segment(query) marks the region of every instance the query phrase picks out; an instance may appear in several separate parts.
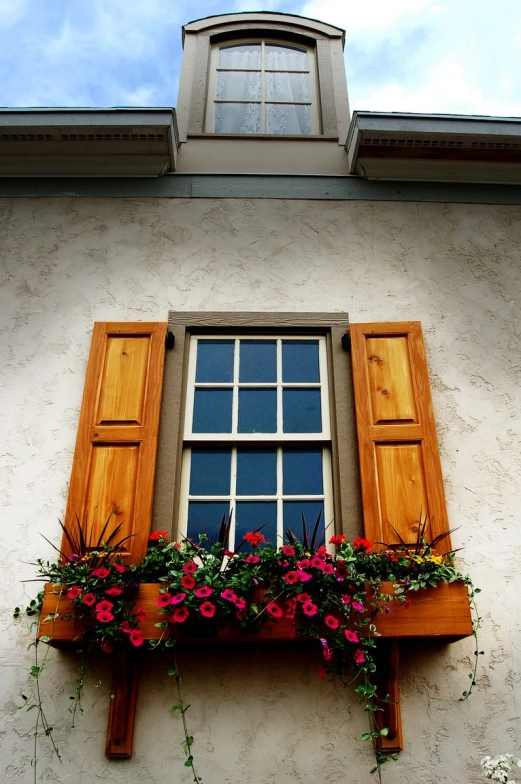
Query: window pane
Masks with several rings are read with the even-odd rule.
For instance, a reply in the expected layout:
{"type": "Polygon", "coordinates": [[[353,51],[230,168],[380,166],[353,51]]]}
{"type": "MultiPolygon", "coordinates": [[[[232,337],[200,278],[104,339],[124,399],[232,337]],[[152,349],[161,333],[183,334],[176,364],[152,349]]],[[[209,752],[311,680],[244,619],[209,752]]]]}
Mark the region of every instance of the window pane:
{"type": "Polygon", "coordinates": [[[320,390],[316,389],[283,389],[283,433],[318,433],[322,432],[321,412],[320,401],[320,390]]]}
{"type": "Polygon", "coordinates": [[[225,450],[206,450],[193,448],[191,454],[189,495],[230,495],[231,449],[225,450]]]}
{"type": "Polygon", "coordinates": [[[283,527],[285,532],[289,529],[295,533],[298,538],[302,541],[302,514],[310,536],[312,532],[319,514],[321,514],[319,528],[317,536],[316,545],[324,544],[325,532],[323,502],[301,501],[285,501],[283,504],[283,527]]]}
{"type": "Polygon", "coordinates": [[[321,495],[323,491],[322,449],[311,450],[307,449],[283,449],[283,495],[321,495]]]}
{"type": "MultiPolygon", "coordinates": [[[[199,542],[199,534],[205,534],[205,526],[210,537],[211,542],[215,542],[223,517],[228,518],[229,512],[229,502],[189,502],[188,509],[188,514],[187,537],[197,543],[199,542]]],[[[204,548],[209,549],[207,543],[204,548]]]]}
{"type": "Polygon", "coordinates": [[[261,96],[261,72],[229,71],[220,71],[218,74],[216,98],[223,100],[258,100],[261,96]]]}
{"type": "Polygon", "coordinates": [[[238,428],[238,433],[276,433],[276,390],[267,389],[239,389],[239,405],[238,428]]]}
{"type": "Polygon", "coordinates": [[[277,378],[276,363],[276,341],[248,341],[242,340],[240,344],[240,361],[239,378],[240,382],[250,383],[255,382],[276,382],[277,378]]]}
{"type": "Polygon", "coordinates": [[[309,87],[308,74],[301,74],[278,72],[266,72],[266,87],[268,100],[292,101],[309,101],[310,97],[309,92],[309,87]]]}
{"type": "Polygon", "coordinates": [[[234,349],[234,340],[199,340],[197,346],[196,382],[233,382],[234,349]]]}
{"type": "Polygon", "coordinates": [[[308,70],[308,52],[291,47],[270,44],[266,44],[265,49],[265,66],[267,69],[286,70],[308,70]]]}
{"type": "Polygon", "coordinates": [[[232,422],[232,389],[196,389],[194,397],[194,407],[192,432],[197,433],[230,433],[232,422]]]}
{"type": "Polygon", "coordinates": [[[215,103],[215,133],[260,133],[260,104],[248,103],[215,103]]]}
{"type": "MultiPolygon", "coordinates": [[[[261,532],[265,537],[268,543],[276,545],[277,518],[277,507],[276,502],[236,502],[235,525],[235,547],[236,549],[243,540],[244,534],[251,532],[267,523],[261,532]]],[[[247,542],[242,549],[248,549],[247,542]]]]}
{"type": "Polygon", "coordinates": [[[266,133],[270,134],[307,135],[311,135],[311,113],[309,105],[273,104],[266,104],[266,133]]]}
{"type": "Polygon", "coordinates": [[[275,450],[251,450],[239,449],[237,453],[237,495],[276,495],[277,489],[276,464],[277,459],[275,450]]]}
{"type": "Polygon", "coordinates": [[[282,378],[283,382],[296,383],[311,383],[320,381],[319,356],[319,346],[317,341],[291,341],[287,340],[282,342],[282,378]]]}
{"type": "Polygon", "coordinates": [[[222,67],[243,69],[246,68],[261,68],[261,44],[238,44],[219,48],[218,66],[222,67]]]}

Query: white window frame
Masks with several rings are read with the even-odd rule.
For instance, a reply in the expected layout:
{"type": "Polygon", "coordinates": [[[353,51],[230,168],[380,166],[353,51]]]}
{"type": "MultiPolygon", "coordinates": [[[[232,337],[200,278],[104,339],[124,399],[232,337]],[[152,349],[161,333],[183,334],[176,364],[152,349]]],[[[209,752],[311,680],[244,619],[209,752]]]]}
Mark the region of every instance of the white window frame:
{"type": "MultiPolygon", "coordinates": [[[[316,61],[315,50],[311,47],[291,42],[268,38],[252,38],[223,41],[213,45],[211,49],[208,85],[208,96],[206,112],[205,132],[215,134],[215,103],[256,103],[261,105],[261,122],[259,134],[243,134],[248,136],[265,135],[272,137],[283,136],[287,134],[268,134],[266,130],[266,104],[309,105],[311,118],[311,136],[320,134],[320,118],[319,111],[316,61]],[[220,99],[216,98],[218,71],[261,71],[261,96],[260,100],[220,99]],[[266,72],[301,73],[308,73],[309,101],[292,101],[270,100],[266,99],[266,80],[265,76],[266,72]],[[243,44],[261,44],[261,63],[260,68],[241,69],[237,68],[229,68],[218,65],[219,49],[243,44]],[[279,69],[270,69],[265,67],[265,45],[276,45],[291,48],[307,53],[308,65],[308,70],[291,71],[279,69]]],[[[301,137],[306,138],[307,134],[301,137]]]]}

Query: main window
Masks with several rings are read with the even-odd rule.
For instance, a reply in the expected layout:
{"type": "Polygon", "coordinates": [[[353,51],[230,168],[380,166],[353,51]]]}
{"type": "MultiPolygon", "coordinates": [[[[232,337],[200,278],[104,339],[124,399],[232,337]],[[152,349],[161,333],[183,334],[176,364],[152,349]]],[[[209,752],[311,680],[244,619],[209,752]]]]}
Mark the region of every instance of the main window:
{"type": "Polygon", "coordinates": [[[293,135],[319,134],[314,52],[305,47],[264,40],[215,46],[212,52],[211,75],[206,130],[214,133],[293,135]]]}
{"type": "Polygon", "coordinates": [[[189,352],[179,526],[182,533],[195,540],[205,531],[214,540],[223,516],[231,519],[229,548],[234,549],[245,533],[261,526],[266,539],[280,545],[288,528],[300,534],[303,519],[310,529],[319,518],[321,533],[332,520],[331,445],[326,340],[324,335],[191,335],[189,352]]]}

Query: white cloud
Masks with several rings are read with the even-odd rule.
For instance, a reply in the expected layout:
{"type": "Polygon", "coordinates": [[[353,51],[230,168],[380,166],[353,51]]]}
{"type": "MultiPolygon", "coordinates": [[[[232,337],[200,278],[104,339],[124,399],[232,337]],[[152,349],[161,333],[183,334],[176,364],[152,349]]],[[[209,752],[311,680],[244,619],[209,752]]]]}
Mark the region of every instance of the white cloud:
{"type": "Polygon", "coordinates": [[[313,18],[345,28],[349,37],[355,32],[379,29],[384,30],[395,23],[402,17],[426,10],[430,6],[435,13],[439,13],[440,5],[432,0],[374,0],[370,2],[362,0],[348,3],[344,0],[312,0],[303,6],[301,14],[313,18]]]}

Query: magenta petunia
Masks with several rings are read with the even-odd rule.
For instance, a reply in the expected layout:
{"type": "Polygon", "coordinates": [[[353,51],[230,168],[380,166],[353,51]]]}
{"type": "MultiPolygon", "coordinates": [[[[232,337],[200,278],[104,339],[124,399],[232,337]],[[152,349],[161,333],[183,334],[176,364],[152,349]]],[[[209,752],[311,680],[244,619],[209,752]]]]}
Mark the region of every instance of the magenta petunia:
{"type": "Polygon", "coordinates": [[[343,604],[347,605],[351,604],[352,598],[350,595],[346,594],[344,596],[343,594],[342,600],[343,604]]]}
{"type": "Polygon", "coordinates": [[[300,569],[305,569],[309,567],[311,563],[309,559],[300,559],[296,564],[296,566],[300,569]]]}
{"type": "Polygon", "coordinates": [[[210,587],[205,585],[206,586],[202,586],[194,591],[194,595],[198,598],[206,598],[212,595],[214,590],[210,587]]]}
{"type": "Polygon", "coordinates": [[[197,571],[198,567],[196,563],[192,562],[187,562],[182,568],[183,572],[186,574],[192,575],[193,574],[197,571]]]}
{"type": "Polygon", "coordinates": [[[309,601],[303,603],[302,608],[303,613],[306,615],[310,616],[314,616],[317,612],[318,608],[317,607],[313,602],[309,601]]]}
{"type": "Polygon", "coordinates": [[[112,565],[114,569],[115,570],[119,573],[123,573],[126,571],[126,567],[125,566],[121,564],[113,563],[112,565]]]}
{"type": "Polygon", "coordinates": [[[322,569],[323,567],[323,558],[317,555],[313,556],[310,563],[311,567],[322,569]]]}
{"type": "Polygon", "coordinates": [[[289,584],[293,584],[298,583],[300,579],[299,574],[298,572],[294,571],[288,571],[284,576],[284,580],[289,584]]]}
{"type": "Polygon", "coordinates": [[[334,630],[338,629],[339,625],[339,620],[333,616],[329,615],[324,618],[324,622],[327,626],[333,630],[334,630]]]}
{"type": "Polygon", "coordinates": [[[353,601],[351,605],[354,610],[361,612],[365,611],[363,610],[365,609],[363,605],[356,601],[353,601]]]}
{"type": "Polygon", "coordinates": [[[71,586],[67,592],[67,597],[72,600],[77,599],[81,594],[81,589],[77,586],[71,586]]]}
{"type": "Polygon", "coordinates": [[[237,598],[235,593],[232,589],[226,588],[221,593],[221,597],[226,600],[230,601],[235,602],[236,598],[237,598]]]}
{"type": "Polygon", "coordinates": [[[196,585],[196,581],[195,578],[191,575],[187,574],[181,578],[180,582],[182,587],[188,590],[194,589],[196,585]]]}
{"type": "Polygon", "coordinates": [[[323,656],[326,661],[330,661],[332,658],[334,653],[333,649],[327,646],[326,646],[324,647],[323,648],[323,656]]]}
{"type": "Polygon", "coordinates": [[[260,557],[252,554],[253,555],[249,555],[245,558],[245,562],[249,564],[256,564],[260,562],[260,557]]]}
{"type": "Polygon", "coordinates": [[[357,649],[354,654],[353,657],[356,664],[363,664],[365,661],[365,655],[363,651],[359,649],[357,649]]]}
{"type": "Polygon", "coordinates": [[[106,590],[105,593],[110,596],[118,596],[122,594],[123,593],[123,589],[117,586],[112,586],[112,587],[106,590]]]}
{"type": "Polygon", "coordinates": [[[306,582],[312,579],[312,575],[304,571],[299,569],[297,573],[298,573],[299,578],[300,582],[306,582]]]}
{"type": "Polygon", "coordinates": [[[175,605],[182,603],[186,597],[187,593],[181,592],[176,594],[171,597],[170,604],[175,605]]]}
{"type": "Polygon", "coordinates": [[[241,610],[246,608],[246,602],[244,598],[240,597],[236,597],[234,601],[235,605],[237,609],[241,610]]]}
{"type": "Polygon", "coordinates": [[[146,612],[145,612],[144,608],[138,608],[138,609],[135,613],[135,617],[138,622],[143,622],[146,620],[147,616],[146,612]]]}
{"type": "Polygon", "coordinates": [[[136,629],[132,629],[130,633],[130,643],[136,647],[143,645],[144,640],[142,632],[136,629]]]}
{"type": "Polygon", "coordinates": [[[296,598],[299,602],[303,603],[311,601],[311,596],[307,593],[303,592],[299,594],[298,594],[296,598]]]}
{"type": "Polygon", "coordinates": [[[92,606],[96,603],[96,598],[94,594],[92,593],[85,593],[82,598],[82,602],[87,606],[91,607],[92,606]]]}
{"type": "Polygon", "coordinates": [[[281,548],[284,555],[288,557],[295,556],[296,552],[294,547],[290,545],[286,545],[281,548]]]}
{"type": "Polygon", "coordinates": [[[113,603],[112,603],[107,600],[102,600],[96,604],[96,610],[98,613],[101,612],[109,612],[111,611],[113,607],[113,603]]]}
{"type": "Polygon", "coordinates": [[[280,618],[283,617],[283,611],[281,607],[275,603],[271,602],[266,608],[266,610],[272,617],[276,618],[280,618]]]}
{"type": "Polygon", "coordinates": [[[107,623],[113,620],[114,616],[111,612],[107,611],[98,611],[96,614],[96,620],[102,623],[107,623]]]}
{"type": "Polygon", "coordinates": [[[199,610],[201,614],[205,617],[210,618],[214,616],[216,611],[216,606],[212,603],[209,600],[200,605],[199,610]]]}
{"type": "Polygon", "coordinates": [[[92,572],[92,575],[97,577],[101,579],[106,579],[110,574],[110,570],[105,567],[100,567],[98,568],[92,572]]]}
{"type": "Polygon", "coordinates": [[[351,643],[357,643],[359,642],[359,638],[357,633],[351,630],[346,628],[345,630],[344,628],[344,635],[347,641],[351,643]]]}
{"type": "Polygon", "coordinates": [[[156,602],[157,606],[162,607],[166,607],[171,603],[172,597],[168,592],[164,592],[158,596],[156,602]]]}
{"type": "Polygon", "coordinates": [[[175,623],[182,623],[186,621],[190,614],[186,607],[182,607],[176,609],[169,617],[169,621],[175,623]]]}
{"type": "Polygon", "coordinates": [[[322,567],[322,569],[323,573],[328,575],[333,574],[335,570],[333,565],[331,563],[325,562],[322,567]]]}

